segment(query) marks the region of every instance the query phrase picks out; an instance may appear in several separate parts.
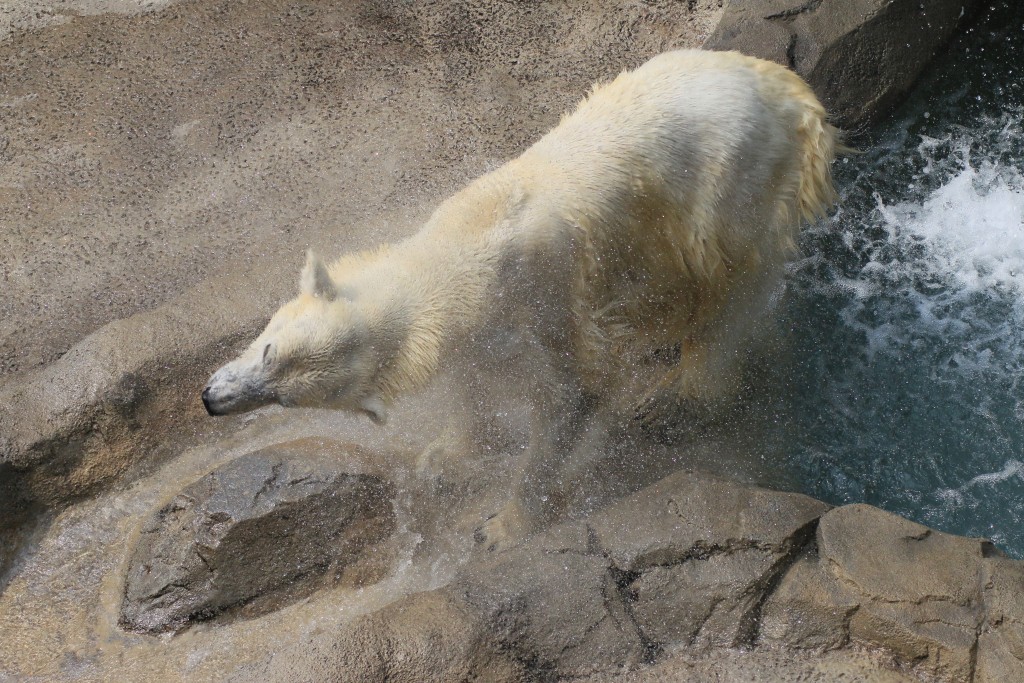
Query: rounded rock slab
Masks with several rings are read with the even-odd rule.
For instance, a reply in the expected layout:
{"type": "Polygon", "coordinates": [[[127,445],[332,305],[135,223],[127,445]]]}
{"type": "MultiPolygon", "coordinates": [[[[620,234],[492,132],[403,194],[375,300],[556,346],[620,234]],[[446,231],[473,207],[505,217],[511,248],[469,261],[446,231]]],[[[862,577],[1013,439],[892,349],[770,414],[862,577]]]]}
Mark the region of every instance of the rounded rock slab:
{"type": "Polygon", "coordinates": [[[144,525],[129,565],[120,620],[123,628],[151,632],[173,630],[246,606],[248,616],[266,612],[307,594],[321,584],[361,569],[373,576],[381,573],[372,560],[377,544],[389,537],[395,529],[394,486],[366,465],[372,459],[359,447],[332,441],[304,439],[265,448],[236,458],[182,489],[172,500],[154,512],[144,525]]]}

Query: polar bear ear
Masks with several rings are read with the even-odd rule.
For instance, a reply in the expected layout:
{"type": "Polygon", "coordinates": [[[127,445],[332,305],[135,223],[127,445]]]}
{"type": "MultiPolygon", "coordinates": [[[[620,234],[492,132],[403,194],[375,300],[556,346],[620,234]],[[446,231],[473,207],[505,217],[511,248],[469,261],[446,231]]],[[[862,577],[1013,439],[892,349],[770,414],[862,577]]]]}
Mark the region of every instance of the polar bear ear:
{"type": "Polygon", "coordinates": [[[333,301],[337,295],[337,288],[331,279],[328,271],[322,260],[310,249],[307,253],[306,262],[301,274],[301,287],[302,291],[316,297],[322,298],[328,301],[333,301]]]}

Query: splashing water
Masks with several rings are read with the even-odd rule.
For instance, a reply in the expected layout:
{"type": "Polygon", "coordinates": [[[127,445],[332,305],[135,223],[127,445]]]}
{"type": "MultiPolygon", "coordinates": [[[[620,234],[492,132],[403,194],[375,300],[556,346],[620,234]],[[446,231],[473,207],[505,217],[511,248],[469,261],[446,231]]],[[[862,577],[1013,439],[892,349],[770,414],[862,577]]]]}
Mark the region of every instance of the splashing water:
{"type": "Polygon", "coordinates": [[[774,439],[806,492],[836,503],[868,502],[953,533],[990,537],[1013,555],[1024,556],[1024,301],[1024,105],[1017,65],[1024,50],[1024,10],[1005,4],[994,9],[952,50],[947,65],[938,68],[872,151],[840,163],[839,182],[845,194],[838,215],[808,231],[802,245],[806,258],[793,265],[785,319],[793,343],[790,373],[778,382],[789,389],[781,399],[774,439]],[[959,91],[940,99],[932,94],[952,81],[966,84],[959,91]]]}

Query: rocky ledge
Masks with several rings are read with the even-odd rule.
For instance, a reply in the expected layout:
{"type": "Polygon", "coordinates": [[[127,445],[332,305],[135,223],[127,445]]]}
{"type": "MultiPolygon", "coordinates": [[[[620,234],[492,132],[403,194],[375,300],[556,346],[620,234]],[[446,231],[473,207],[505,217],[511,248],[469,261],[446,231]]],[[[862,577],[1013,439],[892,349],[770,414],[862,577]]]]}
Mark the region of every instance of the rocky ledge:
{"type": "MultiPolygon", "coordinates": [[[[235,672],[240,680],[465,681],[571,680],[632,672],[635,676],[724,652],[756,658],[791,653],[789,664],[770,659],[774,672],[819,670],[823,662],[857,680],[891,674],[893,680],[1024,681],[1024,564],[1007,558],[988,541],[946,535],[865,504],[834,508],[806,496],[743,485],[683,470],[583,519],[563,523],[499,555],[476,550],[445,586],[399,598],[386,607],[294,648],[277,650],[235,672]]],[[[297,592],[297,578],[322,575],[325,567],[360,564],[394,528],[390,485],[366,472],[354,447],[309,440],[265,449],[234,460],[197,481],[153,515],[133,553],[122,606],[122,624],[148,630],[179,629],[258,600],[267,605],[286,604],[297,592]]]]}

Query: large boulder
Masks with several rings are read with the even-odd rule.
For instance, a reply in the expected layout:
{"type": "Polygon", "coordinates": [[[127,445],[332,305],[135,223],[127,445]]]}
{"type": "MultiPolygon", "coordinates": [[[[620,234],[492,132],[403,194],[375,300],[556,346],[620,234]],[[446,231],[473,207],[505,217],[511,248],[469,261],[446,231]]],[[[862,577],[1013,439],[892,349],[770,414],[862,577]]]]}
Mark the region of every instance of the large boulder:
{"type": "Polygon", "coordinates": [[[360,563],[373,545],[389,537],[395,526],[394,486],[371,471],[357,446],[305,439],[267,448],[234,459],[185,488],[147,521],[129,564],[120,623],[130,629],[153,632],[180,628],[196,620],[207,619],[260,598],[274,608],[308,591],[310,583],[338,577],[360,563]]]}
{"type": "Polygon", "coordinates": [[[909,90],[926,66],[978,4],[975,0],[763,0],[728,0],[721,22],[704,46],[713,49],[733,49],[790,66],[804,77],[823,101],[838,125],[852,130],[877,121],[892,109],[909,90]]]}
{"type": "Polygon", "coordinates": [[[884,649],[918,672],[943,681],[969,681],[1024,680],[1024,633],[1022,629],[1024,572],[1021,563],[1004,558],[988,541],[947,535],[867,505],[850,505],[830,511],[821,518],[816,537],[817,550],[800,559],[782,579],[764,607],[760,642],[803,649],[829,650],[854,642],[884,649]]]}
{"type": "Polygon", "coordinates": [[[817,518],[829,508],[826,504],[802,495],[737,485],[724,480],[680,472],[655,484],[595,517],[592,523],[598,543],[626,578],[631,610],[646,640],[656,646],[748,646],[755,636],[761,604],[774,582],[788,567],[802,548],[813,538],[817,518]]]}

